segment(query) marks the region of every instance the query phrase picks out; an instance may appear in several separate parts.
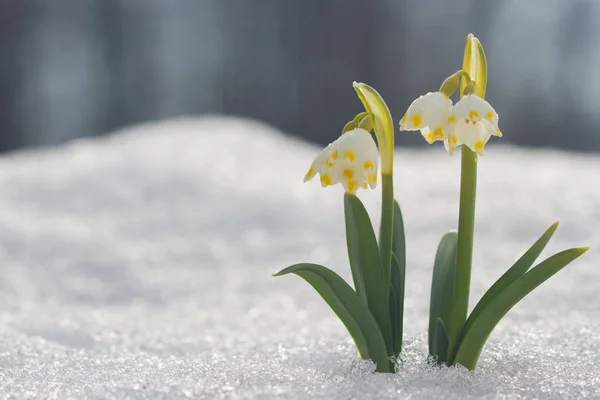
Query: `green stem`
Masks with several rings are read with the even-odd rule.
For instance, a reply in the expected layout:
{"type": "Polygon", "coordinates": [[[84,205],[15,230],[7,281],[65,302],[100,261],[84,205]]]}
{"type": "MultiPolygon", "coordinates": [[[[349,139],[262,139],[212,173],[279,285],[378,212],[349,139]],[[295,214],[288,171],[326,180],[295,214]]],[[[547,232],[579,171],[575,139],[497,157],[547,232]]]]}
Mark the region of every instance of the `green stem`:
{"type": "Polygon", "coordinates": [[[393,227],[394,199],[392,174],[382,173],[382,201],[381,220],[379,236],[379,246],[380,254],[384,271],[384,277],[389,287],[390,282],[392,245],[393,227]]]}
{"type": "Polygon", "coordinates": [[[458,229],[457,257],[454,281],[454,292],[450,328],[450,349],[454,348],[467,317],[468,310],[473,247],[477,170],[477,155],[466,146],[462,146],[460,198],[458,229]]]}

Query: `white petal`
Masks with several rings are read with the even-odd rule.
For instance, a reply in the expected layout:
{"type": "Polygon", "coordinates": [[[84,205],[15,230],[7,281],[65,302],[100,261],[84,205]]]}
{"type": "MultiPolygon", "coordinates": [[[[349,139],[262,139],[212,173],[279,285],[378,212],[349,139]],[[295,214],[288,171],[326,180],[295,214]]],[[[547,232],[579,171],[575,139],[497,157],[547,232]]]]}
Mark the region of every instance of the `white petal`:
{"type": "Polygon", "coordinates": [[[488,120],[497,130],[498,126],[498,115],[490,104],[485,100],[476,95],[472,94],[463,97],[454,107],[453,111],[456,115],[458,119],[466,119],[472,122],[484,119],[488,120]]]}
{"type": "Polygon", "coordinates": [[[345,160],[352,163],[363,161],[366,159],[375,159],[372,161],[378,161],[378,150],[371,134],[365,130],[357,128],[342,135],[338,141],[337,149],[340,157],[345,160]]]}
{"type": "Polygon", "coordinates": [[[455,148],[456,146],[451,144],[449,141],[450,138],[444,140],[444,146],[449,155],[453,155],[455,150],[455,148]]]}
{"type": "Polygon", "coordinates": [[[499,129],[495,128],[491,122],[486,119],[482,119],[481,122],[487,134],[491,136],[497,136],[501,138],[502,134],[499,129]]]}
{"type": "Polygon", "coordinates": [[[379,160],[379,155],[377,147],[371,134],[363,129],[357,128],[344,134],[320,153],[315,159],[311,169],[304,180],[310,180],[318,171],[322,186],[329,186],[339,183],[344,187],[346,191],[353,193],[359,188],[364,188],[369,187],[369,175],[376,173],[379,160]]]}
{"type": "Polygon", "coordinates": [[[469,147],[473,151],[479,154],[483,154],[484,147],[490,137],[490,133],[484,122],[469,122],[460,119],[456,122],[455,127],[454,134],[459,142],[469,147]]]}
{"type": "Polygon", "coordinates": [[[433,133],[429,128],[428,126],[425,127],[421,129],[420,130],[420,131],[425,140],[430,144],[434,143],[435,141],[435,137],[433,133]]]}
{"type": "Polygon", "coordinates": [[[310,180],[319,172],[324,161],[328,156],[331,152],[336,142],[332,142],[316,156],[304,178],[304,183],[310,180]]]}
{"type": "Polygon", "coordinates": [[[438,92],[431,92],[417,98],[409,107],[405,115],[402,119],[400,125],[400,130],[419,130],[429,126],[434,128],[446,121],[452,106],[452,101],[442,93],[438,92]]]}

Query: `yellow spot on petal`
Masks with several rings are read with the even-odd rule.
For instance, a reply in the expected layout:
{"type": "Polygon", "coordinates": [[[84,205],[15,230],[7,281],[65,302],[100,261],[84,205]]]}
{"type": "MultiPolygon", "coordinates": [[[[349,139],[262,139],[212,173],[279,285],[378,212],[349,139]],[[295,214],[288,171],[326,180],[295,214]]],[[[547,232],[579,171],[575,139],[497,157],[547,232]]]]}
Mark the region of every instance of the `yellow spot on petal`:
{"type": "Polygon", "coordinates": [[[455,123],[456,121],[456,117],[455,115],[451,115],[448,119],[448,124],[455,123]]]}
{"type": "Polygon", "coordinates": [[[350,168],[345,168],[343,172],[343,177],[349,180],[350,180],[354,177],[354,173],[352,169],[350,168]]]}
{"type": "Polygon", "coordinates": [[[366,162],[365,160],[364,167],[366,169],[370,169],[374,168],[373,162],[369,160],[367,160],[366,162]]]}
{"type": "Polygon", "coordinates": [[[421,125],[423,121],[422,116],[418,113],[414,114],[410,117],[410,120],[414,127],[420,126],[421,125]]]}
{"type": "Polygon", "coordinates": [[[370,174],[367,179],[369,183],[373,183],[377,182],[377,174],[370,174]]]}
{"type": "Polygon", "coordinates": [[[344,154],[344,158],[346,158],[351,162],[353,162],[355,158],[355,155],[354,151],[350,150],[347,150],[344,154]]]}
{"type": "Polygon", "coordinates": [[[311,167],[306,174],[304,179],[308,179],[313,176],[314,172],[314,169],[311,167]]]}
{"type": "Polygon", "coordinates": [[[333,151],[331,155],[331,159],[332,158],[335,160],[337,160],[338,156],[338,154],[337,150],[335,151],[333,151]]]}
{"type": "Polygon", "coordinates": [[[325,175],[321,175],[320,180],[323,185],[328,186],[332,184],[332,180],[330,176],[327,174],[323,174],[325,175]]]}
{"type": "Polygon", "coordinates": [[[347,191],[354,193],[356,190],[358,186],[358,183],[355,181],[349,181],[347,185],[347,191]]]}
{"type": "Polygon", "coordinates": [[[474,147],[477,152],[478,151],[483,150],[484,145],[483,141],[479,140],[474,144],[474,147]]]}
{"type": "Polygon", "coordinates": [[[439,128],[435,128],[434,132],[435,138],[441,139],[442,137],[443,139],[443,132],[441,127],[437,127],[439,128]]]}
{"type": "Polygon", "coordinates": [[[435,139],[434,133],[430,131],[430,132],[427,133],[425,137],[428,142],[433,142],[435,139]]]}
{"type": "Polygon", "coordinates": [[[486,115],[487,119],[492,119],[494,115],[493,112],[489,111],[486,115]]]}
{"type": "Polygon", "coordinates": [[[454,134],[451,138],[451,143],[454,145],[456,145],[458,141],[457,137],[454,134]]]}
{"type": "Polygon", "coordinates": [[[470,122],[468,118],[465,118],[465,123],[468,124],[470,122]]]}
{"type": "Polygon", "coordinates": [[[368,186],[367,182],[364,182],[362,186],[365,190],[366,188],[367,190],[368,186]]]}
{"type": "Polygon", "coordinates": [[[469,119],[473,120],[474,119],[480,119],[479,114],[476,110],[471,110],[469,114],[469,119]]]}

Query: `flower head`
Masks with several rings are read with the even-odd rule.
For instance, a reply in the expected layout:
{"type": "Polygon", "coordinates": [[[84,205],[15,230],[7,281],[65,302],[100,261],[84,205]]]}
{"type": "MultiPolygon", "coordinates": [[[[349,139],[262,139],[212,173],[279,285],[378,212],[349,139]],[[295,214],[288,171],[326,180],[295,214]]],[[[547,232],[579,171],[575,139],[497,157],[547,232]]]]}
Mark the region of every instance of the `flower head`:
{"type": "Polygon", "coordinates": [[[497,136],[501,138],[502,134],[498,126],[499,116],[488,102],[474,94],[464,96],[453,108],[450,117],[452,121],[450,127],[452,134],[449,141],[451,146],[455,146],[459,144],[465,144],[473,151],[479,154],[483,154],[484,147],[491,136],[497,136]]]}
{"type": "Polygon", "coordinates": [[[334,185],[340,183],[347,192],[354,193],[359,187],[366,188],[370,187],[375,189],[377,181],[377,171],[379,160],[379,154],[375,143],[370,133],[363,129],[357,128],[345,133],[318,154],[304,178],[304,182],[310,180],[318,173],[323,187],[334,185]]]}
{"type": "Polygon", "coordinates": [[[448,126],[450,114],[452,107],[452,101],[444,94],[440,92],[431,92],[421,96],[410,105],[400,124],[400,129],[408,131],[420,130],[422,134],[429,144],[439,140],[444,140],[448,138],[449,132],[448,126]]]}
{"type": "Polygon", "coordinates": [[[456,105],[452,106],[451,100],[442,93],[436,92],[419,97],[411,104],[400,125],[400,130],[415,130],[420,129],[424,137],[430,144],[438,140],[443,140],[446,149],[451,155],[454,151],[456,146],[463,144],[467,145],[470,149],[479,154],[483,154],[484,147],[491,136],[503,136],[498,126],[499,116],[487,101],[474,94],[465,95],[456,105]]]}

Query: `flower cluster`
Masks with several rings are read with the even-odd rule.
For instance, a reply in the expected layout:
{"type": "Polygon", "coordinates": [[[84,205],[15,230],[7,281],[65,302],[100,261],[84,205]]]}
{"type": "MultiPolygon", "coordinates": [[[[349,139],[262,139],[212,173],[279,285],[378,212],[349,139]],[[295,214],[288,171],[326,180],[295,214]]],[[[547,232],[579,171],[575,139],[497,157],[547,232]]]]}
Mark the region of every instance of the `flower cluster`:
{"type": "Polygon", "coordinates": [[[304,181],[310,180],[318,173],[323,187],[334,185],[340,183],[347,192],[355,193],[358,188],[369,188],[373,189],[376,187],[379,158],[377,147],[370,133],[363,129],[357,128],[343,134],[318,154],[305,176],[304,181]]]}
{"type": "MultiPolygon", "coordinates": [[[[354,341],[360,356],[375,363],[377,372],[394,372],[403,350],[403,324],[407,263],[406,240],[402,212],[393,192],[394,123],[388,107],[379,93],[367,84],[354,82],[353,86],[365,109],[343,127],[342,135],[317,155],[304,178],[305,183],[319,174],[322,187],[341,184],[344,189],[344,216],[349,264],[354,288],[335,272],[320,264],[305,262],[292,265],[274,274],[280,276],[292,273],[307,281],[321,296],[345,325],[354,341]],[[378,168],[381,174],[381,217],[377,236],[366,208],[355,193],[360,188],[376,188],[378,168]],[[376,135],[377,145],[371,135],[371,130],[376,135]]],[[[431,360],[450,366],[459,364],[471,370],[475,369],[485,343],[495,327],[509,310],[538,286],[587,251],[587,247],[571,248],[556,254],[534,265],[556,230],[558,223],[553,223],[525,253],[489,288],[471,311],[469,305],[474,233],[478,159],[491,136],[501,137],[498,114],[484,98],[487,84],[487,61],[480,41],[470,33],[466,41],[462,69],[445,79],[437,92],[430,92],[413,101],[400,122],[400,130],[420,131],[429,144],[442,140],[451,155],[457,146],[462,145],[458,228],[443,235],[436,252],[433,269],[429,313],[428,343],[431,360]],[[460,89],[461,99],[454,105],[450,97],[460,89]]]]}
{"type": "Polygon", "coordinates": [[[491,136],[502,136],[498,123],[499,118],[497,113],[487,101],[474,94],[465,95],[454,107],[451,99],[441,92],[431,92],[421,96],[412,103],[401,120],[400,125],[400,130],[411,131],[420,130],[427,142],[431,144],[437,141],[443,141],[448,152],[452,154],[458,145],[465,144],[473,151],[481,155],[487,142],[491,136]]]}

